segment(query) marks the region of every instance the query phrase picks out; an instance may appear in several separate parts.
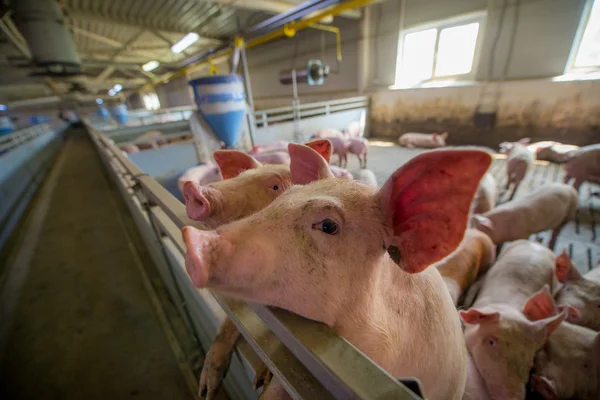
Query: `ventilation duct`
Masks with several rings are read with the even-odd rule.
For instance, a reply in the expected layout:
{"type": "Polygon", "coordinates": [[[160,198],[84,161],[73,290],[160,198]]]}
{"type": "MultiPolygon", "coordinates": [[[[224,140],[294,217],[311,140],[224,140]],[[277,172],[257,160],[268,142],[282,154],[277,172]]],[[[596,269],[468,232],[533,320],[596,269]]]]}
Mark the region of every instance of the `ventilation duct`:
{"type": "Polygon", "coordinates": [[[53,76],[68,76],[80,74],[80,62],[71,33],[66,24],[63,12],[56,0],[11,0],[11,6],[15,24],[28,44],[34,62],[34,75],[53,76]]]}

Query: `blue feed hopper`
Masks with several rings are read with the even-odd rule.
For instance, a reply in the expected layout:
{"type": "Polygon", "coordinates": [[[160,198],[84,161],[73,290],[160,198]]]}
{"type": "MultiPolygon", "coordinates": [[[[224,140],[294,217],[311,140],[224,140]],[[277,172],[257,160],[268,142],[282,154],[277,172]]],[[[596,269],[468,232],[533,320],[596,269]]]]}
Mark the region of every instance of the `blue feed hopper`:
{"type": "Polygon", "coordinates": [[[189,82],[193,89],[195,99],[198,109],[217,137],[224,142],[227,148],[235,148],[239,140],[242,126],[246,111],[246,99],[243,82],[240,76],[233,74],[228,75],[208,76],[193,80],[189,82]]]}

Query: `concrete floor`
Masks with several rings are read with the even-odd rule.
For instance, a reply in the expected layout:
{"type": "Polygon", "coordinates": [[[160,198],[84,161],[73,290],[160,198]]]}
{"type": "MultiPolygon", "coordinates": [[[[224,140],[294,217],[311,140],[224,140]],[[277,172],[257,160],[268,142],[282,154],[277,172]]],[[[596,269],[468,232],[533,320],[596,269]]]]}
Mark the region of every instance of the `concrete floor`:
{"type": "MultiPolygon", "coordinates": [[[[31,254],[30,262],[16,265],[23,270],[15,271],[8,268],[3,276],[0,351],[0,399],[193,399],[189,380],[184,379],[181,357],[176,356],[144,283],[136,256],[120,216],[125,210],[101,169],[101,163],[84,131],[72,129],[66,144],[51,175],[56,175],[56,186],[50,194],[47,215],[39,220],[40,237],[31,254]],[[22,285],[16,284],[11,276],[23,275],[22,285]]],[[[35,233],[25,228],[25,235],[21,240],[21,248],[35,239],[35,233]]]]}

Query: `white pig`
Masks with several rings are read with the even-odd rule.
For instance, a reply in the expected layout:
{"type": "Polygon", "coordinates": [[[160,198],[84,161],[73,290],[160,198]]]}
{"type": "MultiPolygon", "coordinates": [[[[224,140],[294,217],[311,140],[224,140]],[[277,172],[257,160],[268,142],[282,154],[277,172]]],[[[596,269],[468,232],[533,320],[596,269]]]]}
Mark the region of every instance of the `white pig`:
{"type": "Polygon", "coordinates": [[[205,164],[190,168],[183,173],[178,179],[178,187],[181,193],[184,194],[184,184],[189,181],[194,182],[195,184],[204,186],[209,184],[215,182],[222,180],[219,168],[216,164],[210,162],[205,164]]]}
{"type": "Polygon", "coordinates": [[[449,133],[445,132],[440,134],[408,133],[403,134],[399,137],[398,141],[400,145],[406,147],[410,149],[415,148],[437,148],[446,146],[446,139],[448,138],[448,134],[449,133]]]}
{"type": "MultiPolygon", "coordinates": [[[[600,398],[600,333],[568,322],[562,322],[549,337],[543,348],[536,354],[534,366],[534,373],[531,377],[531,386],[547,400],[569,399],[588,400],[595,400],[600,398]]],[[[553,300],[549,287],[546,286],[531,298],[524,312],[530,320],[535,321],[557,315],[560,311],[553,300]]],[[[576,319],[580,316],[577,310],[570,308],[567,312],[570,319],[576,319]]]]}
{"type": "Polygon", "coordinates": [[[564,166],[566,174],[564,180],[567,184],[571,179],[575,179],[573,185],[577,191],[584,181],[588,181],[596,183],[600,183],[600,144],[594,144],[596,145],[585,146],[570,154],[564,166]]]}
{"type": "Polygon", "coordinates": [[[353,179],[375,188],[379,187],[378,186],[377,180],[375,175],[372,170],[364,169],[358,169],[360,170],[352,171],[352,173],[353,179]]]}
{"type": "MultiPolygon", "coordinates": [[[[467,346],[480,376],[469,376],[469,379],[485,381],[489,398],[496,399],[524,399],[526,385],[536,352],[544,345],[548,336],[566,316],[564,313],[535,322],[529,321],[521,311],[527,308],[528,299],[545,285],[553,287],[558,283],[555,273],[555,256],[551,251],[537,243],[524,240],[519,240],[507,247],[500,255],[496,263],[485,275],[479,294],[472,307],[465,311],[460,311],[461,318],[467,324],[464,332],[467,346]]],[[[471,393],[466,393],[466,398],[475,399],[486,397],[471,393]]]]}
{"type": "Polygon", "coordinates": [[[531,234],[547,230],[553,229],[549,247],[553,248],[559,233],[565,223],[574,218],[577,210],[578,202],[577,192],[567,184],[553,183],[542,186],[525,196],[505,203],[481,215],[473,215],[474,227],[489,235],[495,245],[508,241],[528,238],[531,234]]]}
{"type": "Polygon", "coordinates": [[[474,205],[473,214],[482,214],[494,208],[496,204],[497,196],[497,184],[495,179],[491,173],[486,173],[482,179],[479,186],[478,191],[474,200],[474,205]]]}
{"type": "Polygon", "coordinates": [[[397,170],[380,190],[346,179],[322,179],[333,177],[325,161],[306,146],[290,144],[292,182],[306,186],[290,188],[263,210],[246,218],[220,227],[218,231],[201,231],[192,227],[183,227],[183,237],[187,247],[186,268],[194,286],[218,290],[241,299],[282,308],[330,326],[395,377],[413,376],[421,381],[426,397],[433,399],[457,399],[462,397],[465,385],[467,361],[460,323],[450,296],[437,269],[427,267],[450,254],[461,242],[467,223],[471,202],[481,178],[491,163],[490,155],[480,151],[454,150],[429,152],[416,157],[397,170]]]}
{"type": "Polygon", "coordinates": [[[532,167],[535,160],[535,153],[527,147],[527,143],[531,140],[528,138],[524,138],[516,142],[504,142],[500,144],[500,152],[507,155],[506,166],[507,179],[506,190],[509,190],[511,185],[513,186],[509,199],[512,200],[521,182],[527,174],[528,170],[532,167]]]}

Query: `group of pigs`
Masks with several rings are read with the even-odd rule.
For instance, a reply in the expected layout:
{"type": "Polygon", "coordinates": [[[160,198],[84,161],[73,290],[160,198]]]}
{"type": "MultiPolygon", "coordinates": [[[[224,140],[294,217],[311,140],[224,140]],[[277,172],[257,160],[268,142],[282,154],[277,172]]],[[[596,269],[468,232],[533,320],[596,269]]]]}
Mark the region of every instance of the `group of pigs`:
{"type": "Polygon", "coordinates": [[[160,147],[178,141],[186,140],[186,138],[169,139],[164,136],[161,132],[157,131],[150,131],[136,138],[136,143],[132,143],[118,146],[120,149],[127,154],[137,153],[142,150],[146,150],[160,147]]]}
{"type": "MultiPolygon", "coordinates": [[[[565,184],[549,184],[525,196],[496,207],[496,183],[488,172],[492,158],[487,152],[470,149],[446,149],[424,152],[398,168],[380,189],[355,180],[336,178],[329,163],[334,146],[331,137],[302,144],[287,144],[289,164],[266,164],[245,153],[225,150],[215,152],[215,173],[224,179],[210,183],[191,179],[180,184],[189,218],[203,222],[209,230],[186,227],[181,231],[186,245],[186,270],[195,287],[213,289],[241,300],[279,307],[330,326],[393,376],[418,378],[427,399],[524,399],[530,387],[547,399],[600,399],[600,269],[581,276],[564,252],[557,257],[552,250],[526,239],[533,233],[553,229],[552,247],[561,227],[574,216],[577,206],[577,190],[565,184]],[[496,257],[496,247],[511,241],[496,257]]],[[[200,380],[200,392],[209,399],[214,398],[223,378],[239,333],[231,321],[226,319],[206,356],[200,380]]],[[[255,380],[255,386],[264,385],[263,399],[288,398],[279,381],[263,368],[255,380]]],[[[569,176],[594,181],[595,171],[569,176]]]]}

